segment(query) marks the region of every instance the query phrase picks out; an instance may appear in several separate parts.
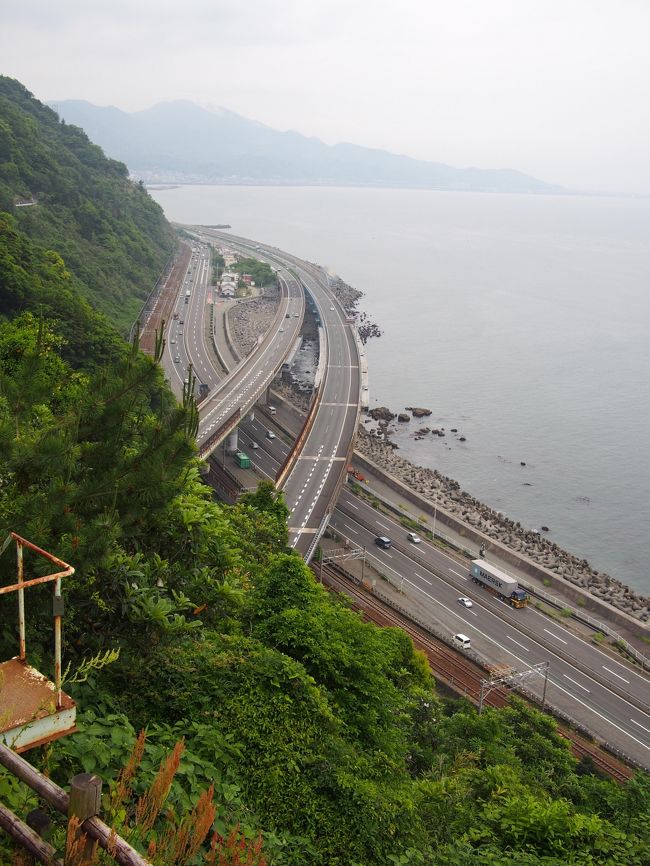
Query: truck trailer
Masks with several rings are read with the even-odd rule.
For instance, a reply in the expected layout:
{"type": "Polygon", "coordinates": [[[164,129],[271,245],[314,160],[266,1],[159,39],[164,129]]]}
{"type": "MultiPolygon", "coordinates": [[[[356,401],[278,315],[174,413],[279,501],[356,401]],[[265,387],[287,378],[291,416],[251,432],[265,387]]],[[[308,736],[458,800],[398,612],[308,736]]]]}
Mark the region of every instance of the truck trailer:
{"type": "Polygon", "coordinates": [[[520,588],[517,579],[513,577],[482,559],[478,559],[471,562],[469,576],[473,582],[482,586],[494,594],[502,598],[513,607],[518,608],[526,607],[529,602],[529,595],[524,589],[520,588]]]}
{"type": "Polygon", "coordinates": [[[238,451],[235,455],[235,460],[237,464],[240,468],[250,468],[250,459],[244,452],[238,451]]]}

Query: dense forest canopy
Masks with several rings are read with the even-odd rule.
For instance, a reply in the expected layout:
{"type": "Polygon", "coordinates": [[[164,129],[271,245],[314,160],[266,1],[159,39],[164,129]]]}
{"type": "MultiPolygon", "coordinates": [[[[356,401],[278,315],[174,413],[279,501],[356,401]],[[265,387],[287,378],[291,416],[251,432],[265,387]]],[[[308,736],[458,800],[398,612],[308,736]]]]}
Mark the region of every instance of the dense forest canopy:
{"type": "MultiPolygon", "coordinates": [[[[38,101],[17,81],[0,75],[0,210],[13,215],[17,227],[30,237],[40,250],[54,250],[65,262],[72,288],[94,308],[106,314],[122,334],[126,334],[174,248],[174,236],[159,207],[150,197],[142,185],[130,182],[125,164],[106,158],[100,148],[90,142],[82,130],[60,121],[56,113],[38,101]]],[[[0,294],[1,313],[17,308],[9,305],[17,299],[0,294]]]]}
{"type": "MultiPolygon", "coordinates": [[[[103,807],[108,820],[159,865],[210,863],[293,866],[469,866],[483,863],[516,866],[643,866],[650,861],[650,780],[645,773],[620,786],[574,760],[551,720],[517,699],[505,710],[487,710],[480,716],[466,700],[452,700],[438,693],[425,659],[401,630],[373,627],[322,588],[302,560],[287,547],[287,508],[268,481],[230,507],[217,502],[203,481],[195,447],[197,408],[187,392],[179,405],[168,389],[156,361],[120,341],[107,319],[84,300],[82,283],[60,251],[77,240],[68,223],[48,223],[48,240],[26,236],[23,216],[0,215],[0,537],[13,529],[76,567],[65,587],[64,656],[71,665],[66,688],[79,703],[79,732],[28,756],[60,785],[80,771],[99,773],[107,783],[103,807]],[[177,838],[203,821],[222,860],[196,846],[174,854],[177,838]],[[162,771],[166,797],[142,817],[162,771]]],[[[29,600],[29,660],[46,673],[51,667],[51,597],[35,589],[29,600]]],[[[0,770],[0,800],[23,816],[37,801],[8,774],[0,770]]],[[[0,659],[16,654],[15,605],[0,595],[0,659]]],[[[48,172],[33,149],[21,172],[39,178],[39,194],[47,198],[48,172]]],[[[48,139],[54,119],[38,110],[31,117],[34,143],[48,139]]],[[[9,550],[0,555],[0,582],[9,583],[16,567],[9,550]]],[[[8,839],[0,833],[0,863],[13,862],[8,839]]],[[[70,137],[94,151],[77,130],[70,137]]],[[[38,573],[36,561],[27,559],[28,574],[38,573]]],[[[61,844],[61,826],[54,830],[54,843],[61,844]]],[[[132,256],[127,244],[116,258],[132,256]]],[[[18,86],[18,102],[29,98],[18,86]]]]}

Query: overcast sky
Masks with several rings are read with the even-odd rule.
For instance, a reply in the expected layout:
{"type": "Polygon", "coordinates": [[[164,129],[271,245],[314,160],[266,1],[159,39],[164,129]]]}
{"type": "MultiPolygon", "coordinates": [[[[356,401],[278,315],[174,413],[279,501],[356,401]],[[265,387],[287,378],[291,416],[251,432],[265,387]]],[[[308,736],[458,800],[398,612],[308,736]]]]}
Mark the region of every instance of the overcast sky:
{"type": "Polygon", "coordinates": [[[650,0],[338,0],[20,0],[4,1],[0,22],[0,72],[18,79],[42,101],[82,99],[131,111],[165,100],[187,98],[206,106],[220,105],[281,130],[294,129],[330,143],[347,141],[462,167],[512,168],[574,188],[650,193],[650,0]]]}

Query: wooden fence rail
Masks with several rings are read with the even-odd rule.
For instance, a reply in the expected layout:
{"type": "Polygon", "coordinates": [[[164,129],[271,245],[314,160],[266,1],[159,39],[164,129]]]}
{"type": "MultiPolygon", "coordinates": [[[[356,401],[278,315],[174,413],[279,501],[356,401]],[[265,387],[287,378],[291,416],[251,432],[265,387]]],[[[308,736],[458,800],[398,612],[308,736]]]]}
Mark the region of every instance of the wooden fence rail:
{"type": "MultiPolygon", "coordinates": [[[[94,842],[108,851],[113,860],[121,866],[151,866],[150,862],[142,856],[98,817],[100,780],[89,774],[80,774],[72,780],[73,798],[6,746],[0,743],[0,764],[34,791],[41,799],[68,818],[69,825],[78,826],[79,832],[75,834],[78,845],[69,835],[67,848],[72,853],[64,862],[64,866],[74,866],[84,834],[91,842],[84,850],[90,851],[94,842]]],[[[62,866],[61,862],[54,859],[54,849],[9,810],[0,804],[0,826],[16,841],[41,862],[53,866],[62,866]]]]}

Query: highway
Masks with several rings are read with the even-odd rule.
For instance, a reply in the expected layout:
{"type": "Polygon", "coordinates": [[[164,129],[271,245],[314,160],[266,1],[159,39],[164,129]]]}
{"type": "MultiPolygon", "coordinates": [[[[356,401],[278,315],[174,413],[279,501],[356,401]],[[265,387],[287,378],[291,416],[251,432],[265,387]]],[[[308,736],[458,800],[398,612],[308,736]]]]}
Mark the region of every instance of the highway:
{"type": "MultiPolygon", "coordinates": [[[[635,668],[531,606],[517,611],[468,580],[467,564],[426,542],[410,544],[405,527],[344,487],[330,521],[331,528],[352,546],[365,548],[367,561],[376,571],[380,588],[384,576],[434,629],[450,637],[458,631],[470,636],[472,649],[487,662],[523,672],[548,661],[547,702],[640,765],[650,769],[650,680],[635,668]],[[394,541],[391,550],[382,550],[373,543],[376,535],[387,535],[394,541]],[[474,604],[469,610],[458,603],[459,596],[469,597],[474,604]]],[[[204,316],[209,259],[200,257],[189,276],[191,296],[187,304],[179,297],[179,320],[170,333],[169,358],[180,384],[190,361],[211,390],[210,399],[202,405],[199,443],[206,441],[239,406],[249,408],[260,398],[293,342],[301,319],[284,319],[286,308],[302,303],[302,281],[316,300],[326,342],[317,415],[281,482],[290,511],[289,544],[305,556],[319,534],[345,472],[350,445],[358,419],[359,374],[352,331],[341,311],[307,265],[300,269],[292,257],[262,248],[254,253],[280,267],[285,293],[278,318],[264,340],[241,366],[224,376],[206,339],[204,316]],[[170,352],[180,341],[179,364],[170,352]],[[296,322],[293,329],[278,330],[284,323],[296,322]],[[175,326],[177,343],[171,345],[175,326]]],[[[254,419],[242,416],[239,425],[240,440],[260,473],[276,480],[293,454],[293,444],[271,418],[258,412],[254,419]],[[276,438],[268,439],[270,429],[276,438]]],[[[530,677],[526,687],[541,696],[543,678],[530,677]]],[[[222,240],[233,246],[234,240],[226,235],[222,240]]]]}
{"type": "MultiPolygon", "coordinates": [[[[650,769],[650,681],[646,675],[611,652],[599,648],[566,625],[540,612],[532,605],[525,609],[515,609],[468,580],[468,563],[424,541],[419,546],[408,541],[407,531],[396,518],[381,512],[345,486],[328,526],[353,547],[365,548],[367,564],[375,570],[378,590],[385,586],[382,576],[403,594],[402,605],[410,607],[437,632],[449,638],[459,631],[470,637],[473,650],[488,664],[509,666],[518,672],[526,672],[539,663],[549,662],[547,702],[639,765],[650,769]],[[388,536],[394,542],[390,550],[382,550],[373,542],[378,535],[388,536]],[[468,610],[458,602],[460,596],[470,597],[474,605],[468,610]]],[[[273,478],[277,470],[277,455],[259,438],[264,426],[260,420],[243,424],[245,443],[259,442],[259,448],[247,451],[260,474],[273,478]]],[[[534,676],[525,685],[541,699],[543,678],[534,676]]]]}
{"type": "MultiPolygon", "coordinates": [[[[293,273],[297,274],[315,302],[322,327],[316,402],[310,430],[298,446],[284,457],[291,462],[278,479],[278,486],[284,492],[289,511],[289,545],[309,559],[324,528],[337,494],[346,474],[346,469],[356,431],[360,407],[360,378],[358,350],[352,324],[347,322],[345,312],[332,297],[323,278],[317,270],[284,253],[255,244],[248,240],[203,230],[204,235],[211,236],[233,248],[284,269],[284,280],[296,282],[293,273]]],[[[281,335],[277,332],[267,337],[270,346],[288,348],[293,341],[286,343],[287,334],[281,335]]],[[[241,399],[241,392],[233,390],[229,405],[231,411],[241,399]]],[[[211,428],[202,426],[200,435],[209,436],[211,428]]],[[[215,423],[228,416],[226,407],[215,423]]],[[[298,321],[291,317],[286,323],[298,321]]]]}
{"type": "MultiPolygon", "coordinates": [[[[408,542],[406,529],[388,515],[380,514],[369,504],[346,489],[342,493],[331,524],[338,534],[356,546],[365,547],[367,557],[380,574],[386,575],[412,599],[416,600],[421,611],[450,636],[459,631],[470,637],[473,649],[492,664],[511,666],[520,672],[543,662],[549,661],[548,701],[643,765],[650,768],[650,680],[633,667],[580,637],[561,622],[550,618],[531,605],[524,609],[514,609],[469,580],[467,566],[425,541],[418,545],[408,542]],[[386,535],[394,541],[390,550],[381,549],[373,543],[376,535],[386,535]],[[474,606],[468,610],[457,601],[460,596],[470,597],[474,606]]],[[[542,678],[528,682],[528,687],[541,696],[542,678]]]]}

